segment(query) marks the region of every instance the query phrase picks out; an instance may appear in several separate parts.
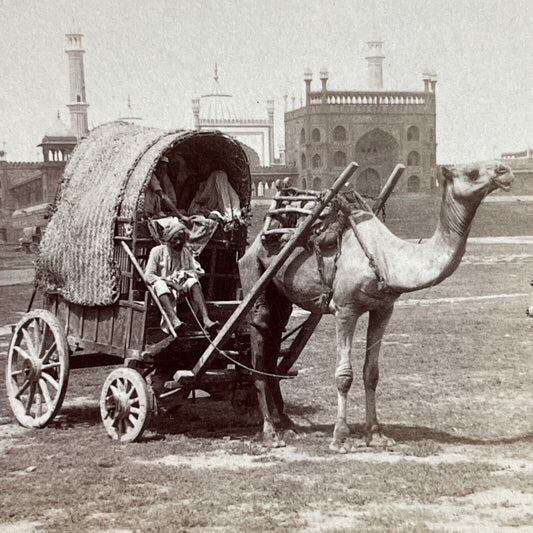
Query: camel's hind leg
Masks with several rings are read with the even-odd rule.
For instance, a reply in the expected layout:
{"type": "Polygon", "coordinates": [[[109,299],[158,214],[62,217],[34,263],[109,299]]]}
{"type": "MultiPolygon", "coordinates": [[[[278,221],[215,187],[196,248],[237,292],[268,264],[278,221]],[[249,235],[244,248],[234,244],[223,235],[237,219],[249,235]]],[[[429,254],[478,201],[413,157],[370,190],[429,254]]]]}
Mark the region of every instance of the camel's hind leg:
{"type": "MultiPolygon", "coordinates": [[[[258,297],[250,314],[250,341],[253,369],[265,369],[266,364],[265,360],[268,349],[268,331],[270,320],[270,310],[264,290],[258,297]]],[[[265,270],[258,260],[258,250],[260,243],[257,239],[239,261],[239,270],[242,287],[246,295],[250,292],[265,270]]],[[[257,393],[258,405],[263,421],[263,439],[276,445],[277,439],[270,413],[267,397],[267,383],[265,378],[258,379],[254,376],[254,383],[257,393]]]]}
{"type": "MultiPolygon", "coordinates": [[[[266,296],[270,311],[270,318],[268,332],[269,341],[268,346],[268,352],[271,354],[268,358],[268,372],[274,374],[278,373],[277,365],[281,347],[281,340],[292,311],[292,304],[271,285],[266,289],[266,296]]],[[[275,378],[268,378],[268,391],[276,408],[281,426],[286,428],[292,426],[292,422],[285,412],[284,403],[280,387],[280,380],[275,378]]]]}
{"type": "Polygon", "coordinates": [[[254,306],[252,313],[250,335],[252,354],[252,362],[253,368],[261,373],[254,376],[254,383],[257,390],[259,407],[263,418],[263,440],[268,444],[274,447],[284,446],[284,442],[279,437],[275,430],[271,415],[269,400],[273,400],[280,416],[284,416],[283,402],[278,382],[274,382],[272,378],[264,374],[275,374],[280,344],[281,334],[290,314],[290,305],[282,307],[270,287],[265,292],[261,294],[254,306]]]}
{"type": "Polygon", "coordinates": [[[336,307],[335,317],[337,340],[337,361],[336,365],[335,378],[338,395],[337,419],[334,428],[333,439],[329,447],[331,451],[338,453],[346,453],[349,448],[345,442],[350,432],[347,422],[347,396],[353,381],[353,371],[351,361],[351,349],[354,332],[357,321],[361,313],[349,304],[341,307],[336,307]]]}
{"type": "Polygon", "coordinates": [[[393,306],[382,310],[373,310],[369,312],[369,319],[367,335],[367,343],[365,361],[363,373],[366,403],[366,446],[387,446],[393,444],[393,440],[382,436],[381,430],[377,419],[375,395],[379,377],[379,354],[384,333],[393,312],[393,306]]]}

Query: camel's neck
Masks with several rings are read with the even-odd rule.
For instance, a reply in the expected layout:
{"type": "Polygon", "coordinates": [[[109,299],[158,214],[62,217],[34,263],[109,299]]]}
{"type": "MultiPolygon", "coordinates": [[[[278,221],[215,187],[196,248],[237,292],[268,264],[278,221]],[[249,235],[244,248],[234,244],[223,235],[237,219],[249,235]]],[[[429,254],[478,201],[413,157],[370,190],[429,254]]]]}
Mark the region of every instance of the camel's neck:
{"type": "Polygon", "coordinates": [[[466,242],[474,216],[479,205],[479,202],[473,205],[461,203],[454,198],[449,188],[445,186],[443,193],[440,212],[439,221],[433,238],[439,238],[449,243],[453,248],[462,243],[463,247],[466,242]]]}
{"type": "Polygon", "coordinates": [[[379,222],[375,218],[357,225],[357,229],[387,284],[399,292],[410,292],[437,284],[453,273],[459,264],[465,250],[465,246],[471,223],[479,202],[473,207],[458,202],[445,187],[437,229],[433,236],[424,243],[417,244],[398,239],[383,225],[378,229],[379,222]]]}

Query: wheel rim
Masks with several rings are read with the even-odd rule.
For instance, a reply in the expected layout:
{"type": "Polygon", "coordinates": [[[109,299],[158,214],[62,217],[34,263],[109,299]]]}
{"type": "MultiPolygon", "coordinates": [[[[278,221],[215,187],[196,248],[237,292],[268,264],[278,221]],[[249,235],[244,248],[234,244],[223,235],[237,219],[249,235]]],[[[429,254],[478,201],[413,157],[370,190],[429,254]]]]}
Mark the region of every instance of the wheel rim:
{"type": "Polygon", "coordinates": [[[138,372],[129,368],[121,368],[113,371],[105,381],[100,401],[101,416],[105,428],[111,438],[124,442],[130,442],[139,438],[147,424],[150,408],[150,398],[146,382],[138,372]]]}
{"type": "Polygon", "coordinates": [[[9,402],[13,412],[19,423],[26,427],[44,427],[56,414],[62,403],[67,386],[69,365],[67,344],[60,324],[56,317],[47,311],[39,310],[27,314],[17,325],[10,344],[6,368],[6,379],[9,402]]]}

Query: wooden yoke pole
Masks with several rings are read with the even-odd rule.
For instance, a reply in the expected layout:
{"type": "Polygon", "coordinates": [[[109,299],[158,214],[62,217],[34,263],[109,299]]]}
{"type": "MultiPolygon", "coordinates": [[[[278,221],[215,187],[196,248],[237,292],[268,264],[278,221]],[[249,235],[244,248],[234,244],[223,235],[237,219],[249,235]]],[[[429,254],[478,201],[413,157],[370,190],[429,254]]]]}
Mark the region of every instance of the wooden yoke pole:
{"type": "Polygon", "coordinates": [[[406,166],[402,164],[397,164],[391,174],[373,205],[372,210],[374,213],[378,213],[382,209],[384,205],[404,171],[406,166]]]}
{"type": "Polygon", "coordinates": [[[158,297],[153,289],[148,282],[147,282],[142,268],[135,257],[132,251],[124,241],[121,241],[121,245],[122,245],[132,263],[135,267],[146,286],[149,292],[165,321],[168,327],[170,332],[174,338],[177,338],[177,335],[168,316],[164,310],[160,302],[158,297]]]}
{"type": "Polygon", "coordinates": [[[351,162],[345,169],[325,195],[323,199],[317,199],[317,203],[305,220],[296,230],[292,237],[254,285],[221,329],[213,341],[207,348],[191,371],[187,370],[177,371],[174,376],[178,388],[180,379],[200,376],[205,370],[208,363],[219,345],[223,343],[234,331],[240,318],[248,313],[261,293],[276,274],[293,251],[300,243],[300,239],[304,236],[325,208],[337,194],[358,168],[358,163],[351,162]]]}

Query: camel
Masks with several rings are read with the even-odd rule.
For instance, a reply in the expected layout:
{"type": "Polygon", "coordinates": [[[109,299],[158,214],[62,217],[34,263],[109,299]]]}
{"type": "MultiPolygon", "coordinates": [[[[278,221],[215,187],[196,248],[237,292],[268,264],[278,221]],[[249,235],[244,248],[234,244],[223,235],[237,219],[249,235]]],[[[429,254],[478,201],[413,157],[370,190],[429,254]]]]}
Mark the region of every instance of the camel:
{"type": "MultiPolygon", "coordinates": [[[[316,255],[303,246],[296,248],[256,302],[250,314],[252,361],[255,369],[265,373],[275,373],[280,348],[281,336],[290,316],[293,304],[311,312],[316,324],[324,311],[320,306],[324,293],[324,278],[332,290],[327,312],[334,314],[336,328],[337,356],[335,379],[337,391],[337,415],[330,450],[337,453],[345,453],[354,449],[349,443],[349,428],[347,422],[347,395],[353,380],[351,348],[356,323],[364,313],[369,312],[365,359],[363,373],[366,405],[365,441],[358,445],[383,446],[394,442],[383,434],[377,419],[375,395],[379,377],[378,361],[382,338],[393,311],[395,302],[401,294],[433,286],[441,282],[456,270],[462,258],[473,218],[483,198],[496,189],[509,190],[514,177],[510,168],[497,161],[442,167],[443,187],[440,214],[436,231],[430,239],[421,243],[408,242],[397,237],[370,211],[358,211],[342,234],[340,250],[324,253],[323,278],[319,274],[316,255]]],[[[273,402],[283,423],[291,423],[283,411],[279,380],[257,375],[255,381],[259,407],[263,421],[263,440],[273,447],[285,446],[274,426],[270,407],[273,402]]],[[[260,233],[238,264],[243,290],[247,293],[279,252],[264,246],[260,233]]]]}

